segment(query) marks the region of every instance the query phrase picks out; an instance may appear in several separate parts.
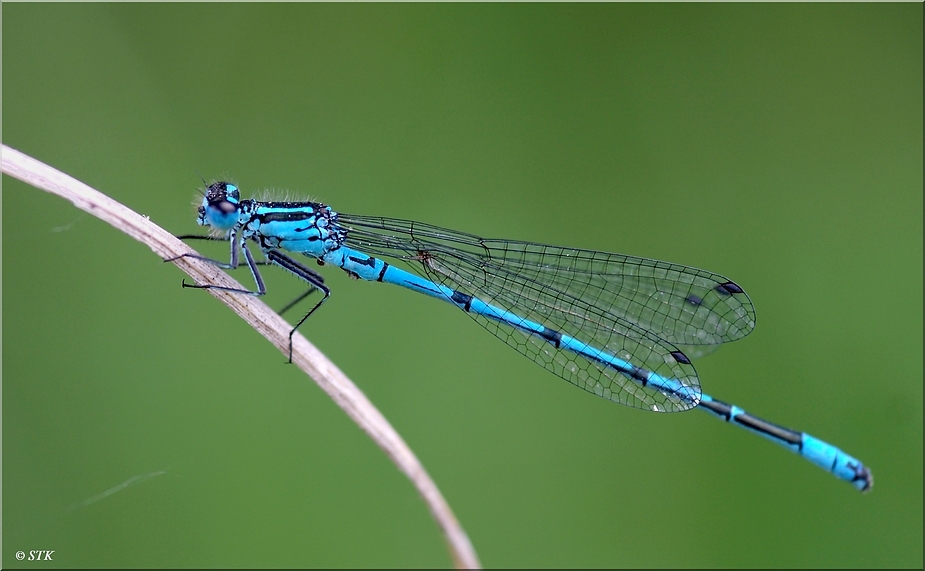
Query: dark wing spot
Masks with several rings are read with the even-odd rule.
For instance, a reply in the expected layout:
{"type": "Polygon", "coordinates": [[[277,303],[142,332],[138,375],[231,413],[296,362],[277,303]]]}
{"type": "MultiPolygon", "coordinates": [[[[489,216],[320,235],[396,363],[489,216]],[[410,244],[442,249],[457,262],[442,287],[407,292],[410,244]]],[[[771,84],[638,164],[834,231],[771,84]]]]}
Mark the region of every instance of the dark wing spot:
{"type": "Polygon", "coordinates": [[[672,351],[670,354],[678,363],[690,365],[691,363],[690,359],[681,351],[672,351]]]}
{"type": "Polygon", "coordinates": [[[732,281],[728,281],[715,287],[715,289],[719,294],[726,295],[740,294],[745,293],[743,289],[732,281]]]}

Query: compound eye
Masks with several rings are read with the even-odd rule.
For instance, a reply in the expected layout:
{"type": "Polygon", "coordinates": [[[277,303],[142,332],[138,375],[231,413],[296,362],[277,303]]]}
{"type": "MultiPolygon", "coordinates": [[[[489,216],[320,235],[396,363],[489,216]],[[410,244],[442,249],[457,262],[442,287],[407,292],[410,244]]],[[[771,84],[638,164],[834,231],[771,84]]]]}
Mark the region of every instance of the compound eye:
{"type": "Polygon", "coordinates": [[[226,200],[223,200],[216,205],[218,210],[225,214],[228,214],[233,212],[237,209],[236,205],[226,200]]]}
{"type": "Polygon", "coordinates": [[[237,201],[239,198],[239,190],[237,186],[233,184],[223,182],[221,184],[227,196],[233,200],[237,201]]]}

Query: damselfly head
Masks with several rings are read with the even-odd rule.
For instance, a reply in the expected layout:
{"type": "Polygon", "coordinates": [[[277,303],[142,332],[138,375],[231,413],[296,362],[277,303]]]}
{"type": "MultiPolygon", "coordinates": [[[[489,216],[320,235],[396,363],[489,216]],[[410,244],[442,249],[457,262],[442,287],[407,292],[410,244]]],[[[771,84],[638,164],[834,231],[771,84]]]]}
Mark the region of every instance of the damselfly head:
{"type": "Polygon", "coordinates": [[[207,187],[202,203],[198,210],[198,224],[205,226],[210,226],[217,230],[229,230],[239,221],[239,205],[240,192],[236,185],[224,182],[215,182],[207,187]]]}

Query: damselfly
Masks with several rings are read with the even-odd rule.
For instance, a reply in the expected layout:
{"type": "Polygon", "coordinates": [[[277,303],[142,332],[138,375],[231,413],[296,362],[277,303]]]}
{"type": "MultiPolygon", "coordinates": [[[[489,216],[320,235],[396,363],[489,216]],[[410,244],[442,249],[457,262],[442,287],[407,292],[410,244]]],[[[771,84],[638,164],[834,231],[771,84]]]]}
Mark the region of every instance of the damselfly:
{"type": "Polygon", "coordinates": [[[180,236],[231,241],[231,258],[228,263],[188,254],[227,269],[238,267],[241,253],[256,282],[257,291],[221,288],[209,284],[183,286],[220,289],[250,295],[263,295],[267,289],[247,243],[256,243],[268,263],[284,268],[309,284],[309,290],[299,300],[318,289],[323,295],[290,332],[290,361],[293,333],[332,293],[320,275],[285,253],[296,253],[339,268],[358,279],[395,284],[455,305],[513,348],[565,380],[597,396],[640,409],[663,412],[684,411],[695,407],[778,443],[865,492],[873,486],[872,473],[859,460],[810,435],[778,426],[701,392],[699,379],[689,357],[717,345],[744,337],[755,328],[755,309],[741,286],[723,276],[687,266],[617,254],[509,240],[489,239],[409,220],[342,214],[319,202],[270,202],[241,199],[237,185],[219,181],[206,187],[197,223],[212,229],[213,236],[180,236]],[[417,273],[411,273],[384,261],[383,256],[402,261],[417,273]]]}

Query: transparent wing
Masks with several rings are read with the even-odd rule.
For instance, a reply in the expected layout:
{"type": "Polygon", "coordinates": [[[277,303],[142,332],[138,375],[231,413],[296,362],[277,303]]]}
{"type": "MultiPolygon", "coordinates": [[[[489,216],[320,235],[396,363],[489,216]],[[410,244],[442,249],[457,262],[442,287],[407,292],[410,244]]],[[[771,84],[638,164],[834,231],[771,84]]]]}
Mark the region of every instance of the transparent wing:
{"type": "Polygon", "coordinates": [[[347,231],[347,245],[369,254],[406,260],[412,269],[434,281],[561,332],[581,342],[689,388],[684,399],[677,392],[661,390],[635,376],[561,348],[544,339],[474,313],[468,314],[492,333],[554,373],[589,392],[628,405],[649,410],[674,411],[696,407],[700,395],[698,378],[692,365],[674,344],[696,345],[716,344],[742,337],[754,327],[754,309],[742,289],[721,276],[689,267],[607,253],[480,237],[411,221],[340,214],[337,223],[347,231]]]}
{"type": "Polygon", "coordinates": [[[451,265],[463,264],[479,268],[486,274],[502,276],[506,279],[530,281],[603,309],[671,343],[685,345],[715,345],[739,339],[749,334],[755,328],[755,309],[746,293],[732,281],[718,274],[682,265],[618,254],[516,241],[490,239],[407,220],[339,214],[339,221],[351,230],[347,240],[367,252],[420,262],[420,252],[427,252],[451,265]]]}

